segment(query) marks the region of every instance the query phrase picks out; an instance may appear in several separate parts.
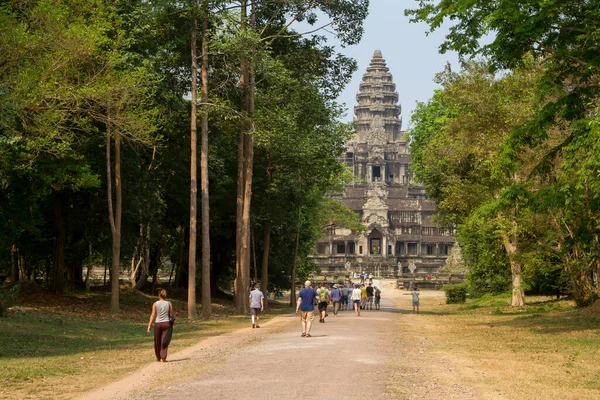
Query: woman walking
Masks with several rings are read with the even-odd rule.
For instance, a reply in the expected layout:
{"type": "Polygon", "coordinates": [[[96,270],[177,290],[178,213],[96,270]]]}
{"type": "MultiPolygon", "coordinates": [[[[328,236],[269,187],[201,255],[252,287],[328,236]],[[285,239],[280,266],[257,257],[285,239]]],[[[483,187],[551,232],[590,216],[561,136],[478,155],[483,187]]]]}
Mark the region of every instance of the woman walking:
{"type": "Polygon", "coordinates": [[[152,311],[147,328],[147,332],[150,333],[150,329],[153,321],[156,319],[154,325],[154,346],[156,358],[156,361],[166,362],[168,348],[162,346],[166,334],[171,327],[170,321],[170,317],[173,313],[173,310],[171,302],[165,300],[167,296],[166,290],[161,289],[158,294],[159,300],[154,303],[152,307],[152,311]]]}

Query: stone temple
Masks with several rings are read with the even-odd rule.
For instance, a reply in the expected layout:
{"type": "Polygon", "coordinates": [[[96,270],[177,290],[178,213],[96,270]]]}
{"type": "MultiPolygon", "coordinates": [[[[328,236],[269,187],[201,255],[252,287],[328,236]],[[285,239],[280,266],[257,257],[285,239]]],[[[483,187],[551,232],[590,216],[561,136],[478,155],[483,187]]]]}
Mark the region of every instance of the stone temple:
{"type": "Polygon", "coordinates": [[[358,276],[362,271],[378,276],[391,278],[403,273],[417,273],[434,274],[445,262],[454,243],[454,232],[452,228],[439,227],[432,220],[436,204],[427,198],[424,186],[414,183],[410,166],[411,156],[408,151],[407,134],[402,130],[401,109],[392,76],[379,50],[374,53],[370,64],[363,76],[357,96],[357,104],[354,108],[356,127],[355,135],[348,143],[343,160],[357,180],[347,186],[345,192],[333,196],[358,214],[366,229],[365,233],[353,234],[350,230],[337,227],[331,228],[327,235],[319,240],[313,259],[325,275],[346,276],[355,271],[358,276]]]}

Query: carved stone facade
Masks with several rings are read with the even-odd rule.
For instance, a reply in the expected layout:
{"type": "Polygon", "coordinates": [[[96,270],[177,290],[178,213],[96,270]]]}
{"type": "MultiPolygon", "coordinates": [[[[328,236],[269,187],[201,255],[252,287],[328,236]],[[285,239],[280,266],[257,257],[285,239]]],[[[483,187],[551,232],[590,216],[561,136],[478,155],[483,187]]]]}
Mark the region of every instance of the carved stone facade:
{"type": "Polygon", "coordinates": [[[360,215],[367,230],[364,234],[355,235],[347,229],[334,228],[319,241],[314,260],[325,274],[338,276],[364,272],[371,273],[377,276],[392,277],[411,272],[434,274],[444,263],[454,243],[454,230],[438,227],[432,220],[436,205],[429,200],[422,185],[413,184],[406,135],[402,130],[401,110],[394,82],[380,51],[375,51],[373,58],[362,79],[355,108],[356,134],[347,144],[347,151],[343,160],[358,180],[346,188],[345,192],[334,196],[360,215]]]}

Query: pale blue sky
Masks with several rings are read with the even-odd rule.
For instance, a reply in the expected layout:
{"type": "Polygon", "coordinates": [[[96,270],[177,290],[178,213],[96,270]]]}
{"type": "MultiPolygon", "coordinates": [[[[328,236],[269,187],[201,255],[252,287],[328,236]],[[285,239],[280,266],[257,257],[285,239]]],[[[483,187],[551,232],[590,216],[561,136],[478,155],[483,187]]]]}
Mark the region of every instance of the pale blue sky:
{"type": "Polygon", "coordinates": [[[415,102],[428,100],[437,86],[433,81],[435,74],[443,70],[444,66],[448,61],[454,69],[458,69],[457,55],[453,53],[439,54],[438,49],[444,38],[446,31],[441,29],[427,36],[428,27],[424,24],[409,23],[409,18],[404,15],[404,9],[417,7],[417,0],[371,0],[369,14],[364,24],[365,31],[362,40],[358,45],[350,46],[339,50],[344,54],[352,57],[357,60],[359,68],[354,74],[352,80],[338,99],[340,103],[345,103],[348,110],[345,120],[350,122],[353,118],[353,108],[356,102],[355,98],[363,74],[370,61],[375,50],[380,49],[394,78],[402,109],[403,129],[407,129],[410,119],[410,114],[415,107],[415,102]]]}

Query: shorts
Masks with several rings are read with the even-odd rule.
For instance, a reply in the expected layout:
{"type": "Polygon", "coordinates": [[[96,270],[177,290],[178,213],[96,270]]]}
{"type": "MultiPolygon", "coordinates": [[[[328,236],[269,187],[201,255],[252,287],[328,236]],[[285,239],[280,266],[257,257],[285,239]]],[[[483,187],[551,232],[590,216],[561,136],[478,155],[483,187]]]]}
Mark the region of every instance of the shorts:
{"type": "Polygon", "coordinates": [[[261,315],[261,308],[250,308],[250,315],[259,316],[261,315]]]}
{"type": "Polygon", "coordinates": [[[353,300],[353,303],[356,304],[360,304],[361,300],[353,300]]]}
{"type": "Polygon", "coordinates": [[[344,305],[348,304],[348,296],[343,296],[341,300],[341,304],[344,305]]]}
{"type": "Polygon", "coordinates": [[[380,301],[381,297],[379,296],[375,296],[375,304],[380,304],[380,301]]]}
{"type": "Polygon", "coordinates": [[[413,306],[414,306],[418,307],[419,305],[419,300],[414,301],[412,302],[413,306]]]}
{"type": "Polygon", "coordinates": [[[368,296],[367,298],[367,302],[370,303],[374,302],[373,301],[373,296],[368,296]]]}
{"type": "Polygon", "coordinates": [[[319,302],[318,305],[318,310],[321,311],[326,311],[328,304],[327,302],[319,302]]]}
{"type": "Polygon", "coordinates": [[[303,322],[313,321],[314,319],[314,310],[309,310],[311,311],[301,311],[300,315],[303,322]]]}

